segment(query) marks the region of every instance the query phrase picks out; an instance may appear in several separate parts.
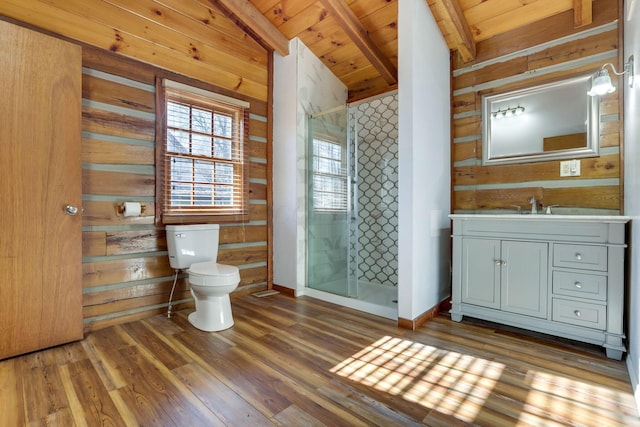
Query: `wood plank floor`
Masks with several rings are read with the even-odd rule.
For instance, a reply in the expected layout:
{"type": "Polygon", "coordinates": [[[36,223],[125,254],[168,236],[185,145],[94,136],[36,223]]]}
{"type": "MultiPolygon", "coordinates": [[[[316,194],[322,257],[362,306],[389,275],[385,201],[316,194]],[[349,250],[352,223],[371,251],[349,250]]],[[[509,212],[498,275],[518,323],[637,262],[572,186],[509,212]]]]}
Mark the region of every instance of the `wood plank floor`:
{"type": "Polygon", "coordinates": [[[8,426],[352,426],[573,425],[588,426],[640,426],[640,422],[624,362],[608,360],[599,347],[540,337],[534,337],[473,321],[453,322],[443,314],[414,332],[398,329],[394,322],[306,297],[295,299],[280,295],[258,298],[249,295],[232,300],[235,327],[218,333],[203,333],[190,326],[183,311],[168,319],[162,316],[107,328],[89,334],[83,341],[0,361],[0,426],[8,426]]]}

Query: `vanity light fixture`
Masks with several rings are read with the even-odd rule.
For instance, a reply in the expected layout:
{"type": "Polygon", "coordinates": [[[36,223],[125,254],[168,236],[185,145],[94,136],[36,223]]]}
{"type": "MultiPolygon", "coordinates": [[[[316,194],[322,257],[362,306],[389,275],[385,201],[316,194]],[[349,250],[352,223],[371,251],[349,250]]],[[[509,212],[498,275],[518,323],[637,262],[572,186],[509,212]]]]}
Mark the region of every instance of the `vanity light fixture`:
{"type": "Polygon", "coordinates": [[[616,89],[612,84],[609,73],[606,69],[606,66],[610,66],[614,74],[618,76],[628,73],[627,80],[629,87],[633,87],[634,79],[634,57],[632,54],[624,65],[624,69],[621,73],[617,71],[612,63],[607,63],[602,66],[602,68],[595,73],[592,79],[592,88],[587,92],[589,96],[601,96],[606,94],[613,93],[616,89]]]}
{"type": "Polygon", "coordinates": [[[516,107],[509,107],[504,110],[500,110],[491,113],[491,117],[494,119],[510,118],[511,117],[520,115],[524,113],[525,112],[525,108],[519,105],[516,107]]]}

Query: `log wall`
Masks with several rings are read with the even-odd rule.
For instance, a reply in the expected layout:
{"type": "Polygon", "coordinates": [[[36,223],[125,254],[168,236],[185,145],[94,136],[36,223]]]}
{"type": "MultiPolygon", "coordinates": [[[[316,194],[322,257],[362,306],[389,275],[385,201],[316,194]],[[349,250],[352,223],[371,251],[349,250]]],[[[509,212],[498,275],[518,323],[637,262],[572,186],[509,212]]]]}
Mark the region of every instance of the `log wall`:
{"type": "Polygon", "coordinates": [[[452,212],[482,212],[501,209],[513,209],[513,204],[529,209],[528,200],[533,196],[546,206],[559,205],[568,212],[585,212],[620,213],[622,209],[622,173],[621,169],[622,147],[620,132],[620,90],[601,98],[600,117],[600,157],[581,159],[581,175],[577,177],[560,177],[559,160],[512,165],[482,166],[482,137],[481,100],[483,95],[533,86],[567,77],[590,74],[607,62],[619,63],[620,29],[618,23],[618,2],[614,0],[596,0],[593,4],[594,19],[591,25],[574,30],[572,10],[477,44],[477,59],[472,63],[462,63],[459,57],[453,57],[452,146],[452,212]]]}
{"type": "MultiPolygon", "coordinates": [[[[166,76],[174,80],[180,77],[91,48],[85,48],[83,62],[83,135],[82,142],[83,188],[83,268],[85,329],[93,329],[165,311],[174,279],[174,272],[169,266],[164,228],[154,226],[155,182],[155,89],[153,85],[155,75],[166,76]],[[144,214],[138,217],[122,217],[117,206],[126,201],[142,202],[146,208],[144,214]],[[127,70],[135,79],[123,76],[121,70],[127,70]]],[[[250,217],[248,223],[226,223],[221,225],[218,261],[240,267],[241,282],[234,296],[267,288],[267,271],[267,152],[266,103],[251,99],[250,116],[250,217]]],[[[192,304],[185,275],[180,274],[173,297],[174,310],[192,304]]]]}
{"type": "MultiPolygon", "coordinates": [[[[85,331],[96,329],[165,312],[174,277],[168,261],[164,228],[154,225],[155,191],[155,76],[161,76],[248,101],[250,105],[249,141],[250,181],[250,218],[248,223],[224,223],[220,229],[219,262],[240,267],[241,284],[231,297],[266,289],[269,280],[268,157],[270,143],[268,116],[269,54],[206,1],[143,0],[135,1],[68,0],[63,2],[36,0],[0,1],[0,16],[83,45],[82,153],[83,223],[83,299],[85,331]],[[118,205],[126,201],[142,202],[146,209],[142,216],[125,218],[118,213],[118,205]]],[[[173,298],[175,310],[193,304],[184,273],[178,277],[173,298]]]]}

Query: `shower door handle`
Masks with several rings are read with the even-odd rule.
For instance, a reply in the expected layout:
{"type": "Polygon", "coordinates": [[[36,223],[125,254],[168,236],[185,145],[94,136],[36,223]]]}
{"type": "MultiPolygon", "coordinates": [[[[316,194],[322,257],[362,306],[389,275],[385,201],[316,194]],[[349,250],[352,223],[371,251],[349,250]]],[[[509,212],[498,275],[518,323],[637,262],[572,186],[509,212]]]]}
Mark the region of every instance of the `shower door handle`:
{"type": "Polygon", "coordinates": [[[350,176],[347,176],[347,206],[351,213],[350,218],[352,220],[357,220],[357,210],[356,201],[358,199],[354,196],[356,195],[357,183],[355,179],[350,176]]]}

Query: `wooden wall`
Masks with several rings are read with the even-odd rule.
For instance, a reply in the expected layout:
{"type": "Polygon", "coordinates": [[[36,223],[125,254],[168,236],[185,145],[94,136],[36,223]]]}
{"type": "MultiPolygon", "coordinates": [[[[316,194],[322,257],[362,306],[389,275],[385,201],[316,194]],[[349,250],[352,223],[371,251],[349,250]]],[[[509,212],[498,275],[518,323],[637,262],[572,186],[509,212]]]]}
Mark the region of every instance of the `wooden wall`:
{"type": "MultiPolygon", "coordinates": [[[[249,144],[250,176],[250,223],[221,224],[218,261],[240,267],[241,283],[232,296],[267,289],[269,277],[268,165],[270,140],[268,125],[269,54],[206,1],[164,0],[160,3],[149,0],[132,1],[68,0],[62,2],[6,0],[0,3],[0,14],[15,20],[83,44],[83,133],[82,137],[83,203],[83,270],[85,331],[165,312],[174,274],[168,263],[164,228],[154,225],[155,179],[155,95],[154,80],[157,75],[212,90],[250,102],[249,144]],[[125,201],[143,202],[147,208],[142,216],[125,218],[118,213],[117,205],[125,201]]],[[[185,276],[180,275],[174,296],[175,310],[192,304],[185,276]]]]}
{"type": "MultiPolygon", "coordinates": [[[[155,140],[154,75],[165,75],[173,79],[181,79],[164,71],[119,58],[107,52],[85,47],[83,57],[83,128],[82,151],[83,177],[83,258],[84,312],[86,328],[95,328],[165,311],[175,272],[169,267],[164,229],[154,226],[155,178],[155,140]],[[124,201],[143,202],[147,208],[141,217],[124,217],[118,213],[118,205],[124,201]]],[[[266,103],[252,100],[250,111],[250,222],[242,224],[222,224],[218,261],[240,267],[241,281],[235,295],[267,289],[267,243],[266,164],[267,154],[266,103]]],[[[180,303],[192,304],[185,276],[180,274],[173,300],[178,302],[174,309],[184,307],[180,303]]]]}
{"type": "Polygon", "coordinates": [[[622,208],[621,181],[620,94],[619,90],[601,99],[600,157],[581,159],[581,177],[559,177],[559,161],[552,161],[513,165],[482,166],[481,96],[485,94],[496,93],[537,85],[565,77],[588,74],[595,71],[608,61],[618,64],[620,37],[617,0],[595,0],[593,4],[593,24],[574,30],[572,10],[567,12],[477,44],[477,60],[464,64],[458,56],[452,59],[453,70],[452,181],[453,188],[452,207],[453,212],[479,212],[496,209],[511,209],[514,204],[529,209],[528,200],[533,196],[545,205],[558,205],[576,211],[619,213],[622,208]],[[577,38],[569,36],[580,34],[577,38]]]}

